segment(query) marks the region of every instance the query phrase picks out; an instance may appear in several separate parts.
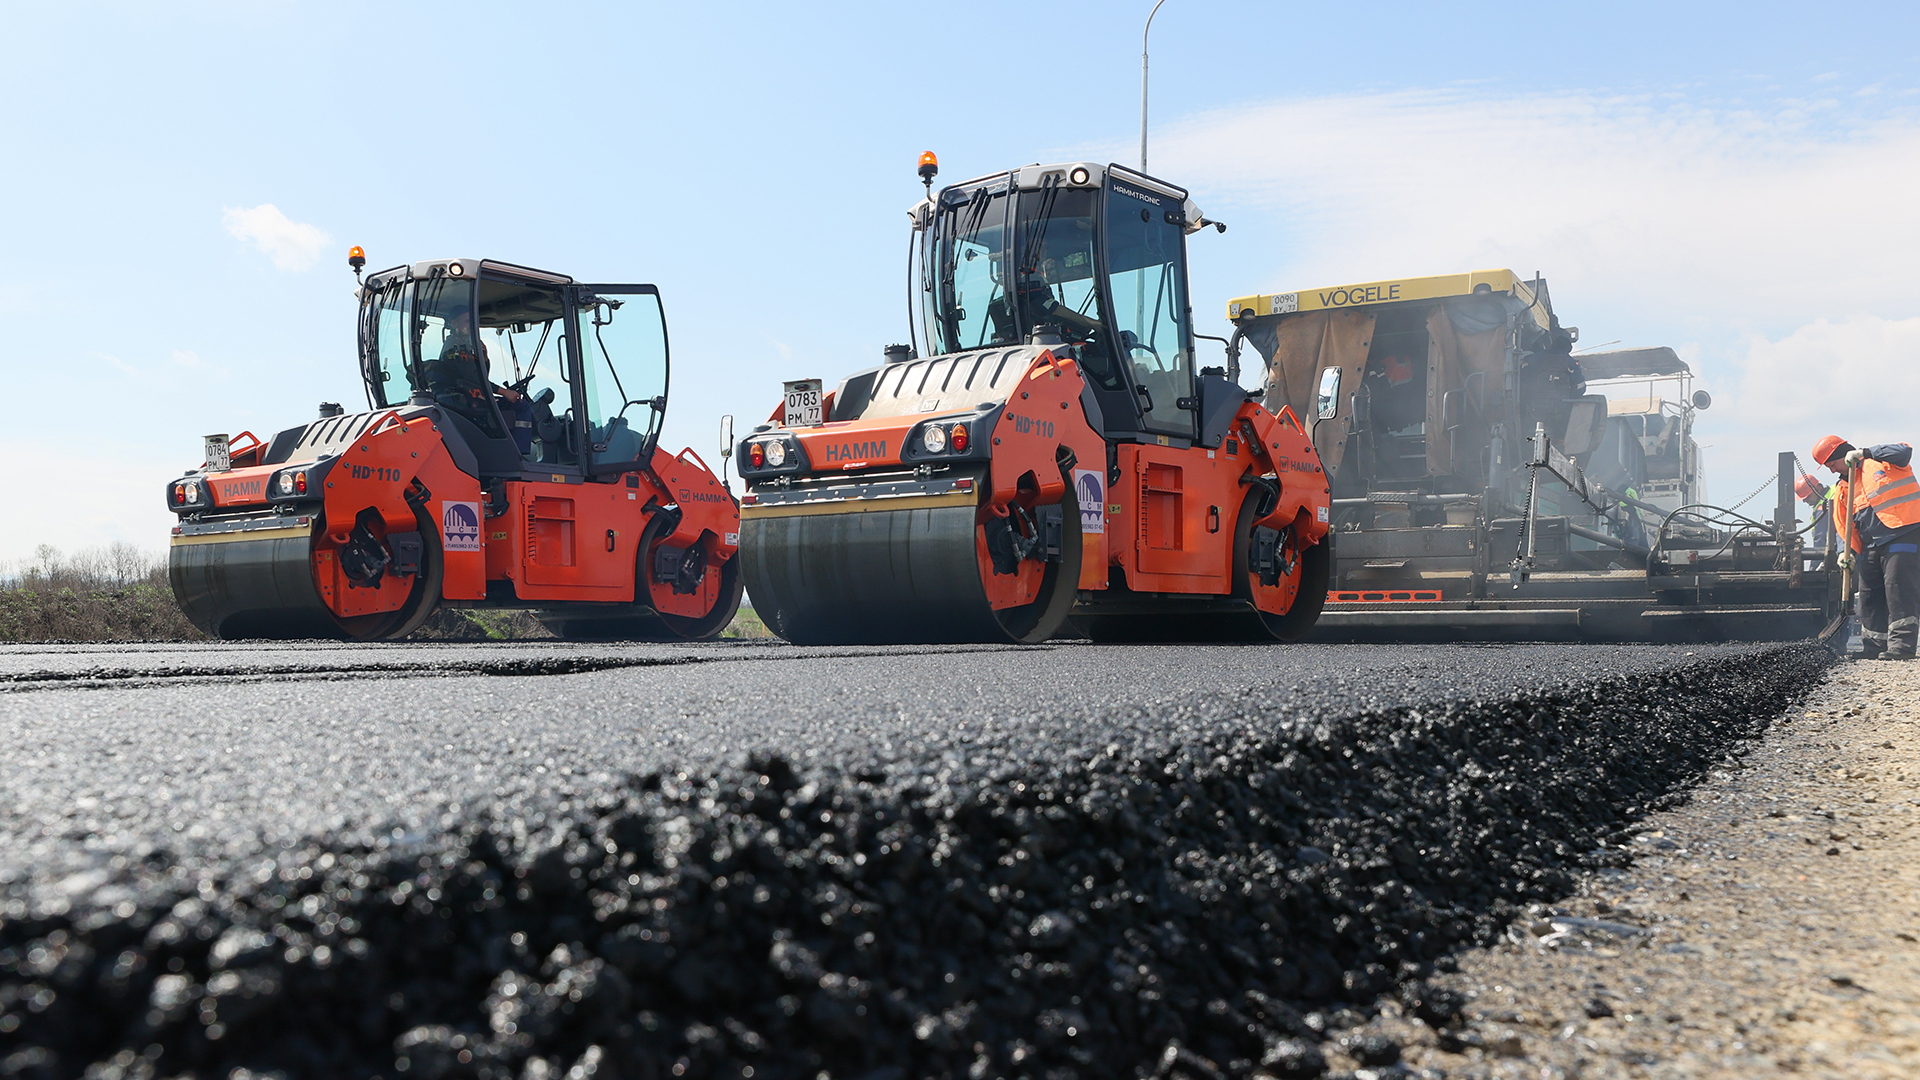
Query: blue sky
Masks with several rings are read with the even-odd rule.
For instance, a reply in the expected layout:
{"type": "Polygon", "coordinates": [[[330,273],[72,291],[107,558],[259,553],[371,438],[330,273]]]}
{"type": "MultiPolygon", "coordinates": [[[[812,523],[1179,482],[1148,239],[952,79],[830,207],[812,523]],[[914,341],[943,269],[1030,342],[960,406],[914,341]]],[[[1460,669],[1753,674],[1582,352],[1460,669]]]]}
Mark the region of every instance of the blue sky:
{"type": "MultiPolygon", "coordinates": [[[[915,155],[936,149],[948,180],[1049,158],[1132,161],[1137,152],[1140,27],[1150,3],[974,3],[963,5],[498,5],[237,3],[12,5],[0,51],[0,211],[11,257],[0,263],[0,363],[16,395],[0,444],[13,466],[0,475],[0,560],[126,539],[159,550],[168,524],[159,485],[196,460],[202,433],[273,429],[311,417],[319,400],[364,401],[353,367],[350,244],[365,245],[375,266],[448,255],[501,258],[599,280],[660,284],[676,350],[668,442],[711,455],[718,415],[770,410],[781,378],[842,376],[904,336],[905,209],[916,199],[915,155]]],[[[1804,449],[1829,428],[1864,439],[1914,437],[1920,388],[1920,215],[1910,194],[1920,173],[1920,16],[1913,5],[1858,5],[1817,21],[1805,5],[1288,5],[1167,0],[1153,26],[1152,171],[1184,184],[1229,233],[1195,237],[1193,297],[1204,323],[1238,293],[1503,265],[1548,274],[1559,310],[1593,342],[1675,345],[1719,399],[1702,423],[1716,495],[1739,496],[1761,479],[1776,449],[1804,449]]]]}

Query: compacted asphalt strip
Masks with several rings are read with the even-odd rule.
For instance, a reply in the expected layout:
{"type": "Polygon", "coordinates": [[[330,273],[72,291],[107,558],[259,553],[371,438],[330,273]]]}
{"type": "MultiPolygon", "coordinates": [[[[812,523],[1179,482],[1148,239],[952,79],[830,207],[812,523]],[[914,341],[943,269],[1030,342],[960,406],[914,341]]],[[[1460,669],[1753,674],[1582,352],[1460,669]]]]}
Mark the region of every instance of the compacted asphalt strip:
{"type": "Polygon", "coordinates": [[[1383,995],[1440,1032],[1460,1022],[1464,999],[1432,976],[1446,957],[1500,935],[1526,905],[1564,897],[1581,873],[1628,859],[1631,827],[1747,748],[1818,682],[1831,657],[1813,645],[1688,647],[1454,646],[1095,646],[800,649],[774,643],[644,646],[641,645],[22,647],[0,650],[0,1076],[473,1078],[733,1077],[778,1080],[1151,1076],[1173,1080],[1319,1077],[1344,1061],[1396,1069],[1397,1042],[1335,1043],[1383,995]]]}
{"type": "Polygon", "coordinates": [[[1157,647],[1068,644],[1036,648],[798,648],[781,644],[356,646],[314,642],[288,645],[13,647],[1,651],[0,743],[0,878],[91,852],[165,848],[178,853],[235,856],[318,832],[427,827],[476,799],[526,805],[573,797],[657,769],[708,771],[756,751],[784,755],[801,768],[954,768],[981,774],[1118,743],[1130,753],[1257,726],[1444,702],[1489,699],[1595,677],[1629,677],[1739,650],[1724,647],[1382,646],[1157,647]]]}

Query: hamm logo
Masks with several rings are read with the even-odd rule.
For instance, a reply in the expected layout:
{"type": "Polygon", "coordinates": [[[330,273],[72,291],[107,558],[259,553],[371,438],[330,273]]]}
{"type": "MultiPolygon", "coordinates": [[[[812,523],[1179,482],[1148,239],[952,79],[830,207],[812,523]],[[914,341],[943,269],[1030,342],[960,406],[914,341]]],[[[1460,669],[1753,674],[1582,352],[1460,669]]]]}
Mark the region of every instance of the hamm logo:
{"type": "Polygon", "coordinates": [[[480,523],[479,504],[475,502],[444,502],[441,526],[443,549],[448,552],[476,552],[480,550],[480,523]]]}
{"type": "Polygon", "coordinates": [[[829,444],[826,449],[825,460],[830,463],[839,462],[870,461],[888,458],[888,446],[886,440],[829,444]]]}
{"type": "Polygon", "coordinates": [[[264,480],[259,479],[241,481],[221,481],[222,498],[226,500],[242,500],[262,496],[264,480]]]}

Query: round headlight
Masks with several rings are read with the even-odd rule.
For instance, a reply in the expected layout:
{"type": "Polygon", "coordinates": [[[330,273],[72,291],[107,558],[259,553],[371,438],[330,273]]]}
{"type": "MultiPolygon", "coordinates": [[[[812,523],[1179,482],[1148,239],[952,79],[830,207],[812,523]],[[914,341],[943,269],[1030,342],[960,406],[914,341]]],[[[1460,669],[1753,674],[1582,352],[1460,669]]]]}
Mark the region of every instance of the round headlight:
{"type": "Polygon", "coordinates": [[[462,276],[464,272],[464,267],[462,263],[458,262],[451,262],[448,267],[449,275],[457,277],[462,276]]]}
{"type": "Polygon", "coordinates": [[[946,430],[937,424],[930,424],[923,429],[922,439],[923,445],[929,453],[940,453],[945,451],[948,441],[946,430]]]}
{"type": "Polygon", "coordinates": [[[188,480],[184,486],[184,497],[183,502],[190,504],[200,502],[200,483],[195,480],[188,480]]]}
{"type": "Polygon", "coordinates": [[[294,481],[293,474],[289,473],[282,473],[278,476],[277,483],[278,493],[283,496],[293,494],[294,490],[294,481]]]}
{"type": "Polygon", "coordinates": [[[766,461],[769,466],[776,467],[782,466],[785,462],[787,457],[787,452],[784,442],[776,439],[768,441],[765,445],[766,461]]]}
{"type": "Polygon", "coordinates": [[[1084,185],[1088,183],[1090,178],[1089,171],[1084,167],[1076,167],[1071,172],[1069,176],[1071,183],[1078,185],[1084,185]]]}

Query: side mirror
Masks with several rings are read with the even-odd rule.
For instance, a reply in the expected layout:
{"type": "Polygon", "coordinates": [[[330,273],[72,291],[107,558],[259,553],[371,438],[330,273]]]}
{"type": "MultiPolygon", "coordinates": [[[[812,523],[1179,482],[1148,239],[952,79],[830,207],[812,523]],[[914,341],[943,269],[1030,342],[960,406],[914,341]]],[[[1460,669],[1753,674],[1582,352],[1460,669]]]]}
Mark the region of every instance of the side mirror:
{"type": "Polygon", "coordinates": [[[722,417],[720,423],[720,429],[721,455],[723,459],[730,458],[734,451],[734,417],[729,414],[722,417]]]}
{"type": "Polygon", "coordinates": [[[1710,407],[1712,400],[1711,395],[1706,391],[1700,390],[1694,392],[1691,397],[1692,404],[1695,409],[1703,411],[1710,407]]]}
{"type": "Polygon", "coordinates": [[[1316,412],[1318,419],[1331,419],[1337,415],[1338,395],[1341,379],[1341,369],[1337,367],[1329,367],[1323,370],[1318,391],[1316,412]]]}

